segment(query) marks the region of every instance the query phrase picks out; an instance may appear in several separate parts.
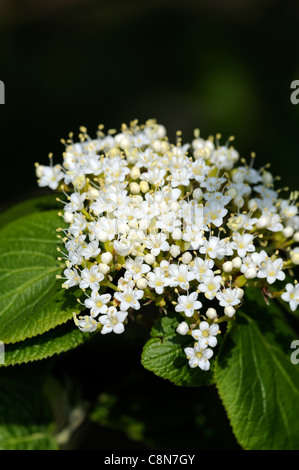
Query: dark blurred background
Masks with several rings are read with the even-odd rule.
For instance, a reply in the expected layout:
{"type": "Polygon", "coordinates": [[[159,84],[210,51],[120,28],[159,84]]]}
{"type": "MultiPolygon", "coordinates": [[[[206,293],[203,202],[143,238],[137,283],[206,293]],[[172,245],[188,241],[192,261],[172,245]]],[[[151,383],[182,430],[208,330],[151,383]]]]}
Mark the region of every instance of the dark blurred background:
{"type": "Polygon", "coordinates": [[[203,137],[220,132],[223,136],[223,143],[231,134],[236,136],[235,146],[245,158],[254,150],[257,155],[257,166],[271,161],[274,173],[282,176],[284,185],[297,188],[299,107],[290,103],[291,81],[299,79],[298,38],[299,4],[286,1],[261,0],[141,0],[0,0],[0,79],[4,81],[6,89],[6,104],[0,106],[1,192],[1,207],[30,195],[37,190],[33,163],[37,161],[48,165],[47,153],[54,152],[55,162],[60,162],[63,147],[59,140],[71,131],[77,134],[80,125],[85,125],[91,135],[95,135],[98,124],[103,123],[108,127],[118,128],[121,124],[137,117],[141,122],[153,116],[165,125],[171,138],[179,128],[185,140],[191,139],[193,128],[200,127],[203,137]]]}

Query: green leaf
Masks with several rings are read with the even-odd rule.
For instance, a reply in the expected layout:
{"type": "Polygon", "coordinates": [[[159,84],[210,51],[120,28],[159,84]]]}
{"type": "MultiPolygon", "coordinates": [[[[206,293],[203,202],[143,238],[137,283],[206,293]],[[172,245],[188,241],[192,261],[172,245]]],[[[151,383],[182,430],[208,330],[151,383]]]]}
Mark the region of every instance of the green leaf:
{"type": "Polygon", "coordinates": [[[9,223],[14,221],[21,217],[23,217],[32,213],[41,212],[47,211],[52,209],[59,208],[59,204],[56,200],[56,194],[54,193],[52,194],[47,194],[45,195],[27,199],[24,201],[17,203],[0,213],[0,227],[1,229],[9,223]]]}
{"type": "Polygon", "coordinates": [[[2,376],[0,379],[0,450],[57,450],[58,446],[52,436],[54,426],[51,412],[48,404],[44,397],[40,387],[40,380],[33,381],[27,378],[26,380],[14,379],[11,377],[2,376]]]}
{"type": "Polygon", "coordinates": [[[80,307],[73,295],[61,287],[61,281],[55,278],[64,269],[57,263],[57,245],[56,230],[62,223],[55,210],[46,212],[33,214],[18,219],[10,223],[0,231],[0,339],[5,343],[15,343],[45,332],[63,323],[72,318],[72,313],[80,311],[80,307]]]}
{"type": "Polygon", "coordinates": [[[2,366],[9,366],[18,364],[27,363],[48,358],[75,348],[82,344],[90,338],[90,335],[83,333],[76,327],[72,321],[70,321],[65,324],[59,326],[41,335],[13,344],[8,344],[5,348],[5,364],[2,366]]]}
{"type": "Polygon", "coordinates": [[[203,371],[198,368],[194,369],[189,367],[188,361],[184,352],[184,348],[195,343],[190,336],[182,336],[175,332],[180,320],[182,318],[171,311],[168,314],[159,318],[156,322],[151,333],[152,338],[148,340],[143,349],[141,360],[144,367],[153,372],[158,376],[169,380],[177,385],[192,387],[211,384],[213,381],[213,374],[212,370],[208,371],[203,371]]]}
{"type": "Polygon", "coordinates": [[[293,364],[290,359],[291,352],[290,345],[294,338],[294,334],[287,324],[278,307],[273,302],[268,306],[257,297],[257,291],[249,291],[249,302],[245,303],[248,313],[238,312],[236,324],[227,335],[220,349],[216,365],[216,382],[220,396],[225,407],[237,440],[243,448],[253,450],[298,449],[299,435],[299,367],[293,364]],[[254,292],[257,302],[252,301],[254,292]]]}

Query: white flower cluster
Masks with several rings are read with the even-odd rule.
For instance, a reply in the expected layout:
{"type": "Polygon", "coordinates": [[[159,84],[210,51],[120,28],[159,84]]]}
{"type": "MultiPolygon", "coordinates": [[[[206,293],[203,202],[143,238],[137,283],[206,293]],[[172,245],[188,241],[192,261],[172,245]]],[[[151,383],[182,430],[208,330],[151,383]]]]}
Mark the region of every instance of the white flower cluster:
{"type": "Polygon", "coordinates": [[[62,215],[69,228],[62,230],[65,250],[61,255],[66,261],[63,288],[80,287],[86,297],[83,302],[89,314],[74,319],[81,331],[90,332],[100,329],[101,333],[122,333],[130,315],[141,308],[141,303],[152,303],[164,310],[171,306],[182,315],[182,322],[177,329],[178,334],[189,334],[195,341],[194,347],[185,349],[190,366],[208,370],[219,331],[218,323],[231,320],[243,301],[243,285],[254,285],[268,295],[281,296],[294,311],[299,302],[299,286],[287,283],[285,293],[283,288],[273,289],[272,284],[285,279],[285,271],[299,264],[299,248],[291,248],[299,239],[299,218],[295,192],[285,200],[280,195],[283,190],[274,190],[274,178],[267,168],[253,169],[254,154],[247,165],[232,145],[232,137],[224,146],[219,143],[220,136],[204,140],[196,129],[191,144],[183,144],[180,131],[176,136],[176,143],[170,144],[164,127],[151,120],[140,126],[137,121],[122,126],[121,132],[110,130],[105,134],[101,125],[96,139],[90,139],[85,128],[80,128],[79,142],[74,143],[72,133],[65,143],[62,165],[52,163],[48,166],[35,164],[39,185],[62,191],[66,197],[62,215]]]}

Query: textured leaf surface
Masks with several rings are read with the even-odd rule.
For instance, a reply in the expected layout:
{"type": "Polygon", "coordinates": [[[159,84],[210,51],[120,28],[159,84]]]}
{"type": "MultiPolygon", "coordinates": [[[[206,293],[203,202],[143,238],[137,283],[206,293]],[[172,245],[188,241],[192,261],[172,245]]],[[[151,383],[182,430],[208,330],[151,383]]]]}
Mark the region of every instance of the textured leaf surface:
{"type": "Polygon", "coordinates": [[[56,228],[62,224],[55,210],[46,212],[33,214],[18,219],[14,222],[10,223],[0,231],[0,339],[5,343],[17,342],[42,333],[70,319],[73,311],[78,311],[78,305],[73,295],[61,288],[61,280],[56,280],[56,276],[63,268],[57,264],[57,247],[56,228]]]}
{"type": "Polygon", "coordinates": [[[41,335],[16,343],[7,345],[5,349],[5,366],[20,364],[45,359],[77,347],[90,338],[90,335],[82,333],[74,324],[72,320],[71,321],[57,327],[41,335]]]}
{"type": "Polygon", "coordinates": [[[181,318],[173,313],[169,312],[167,316],[164,316],[158,319],[153,328],[151,334],[152,337],[144,346],[141,360],[144,367],[162,378],[169,380],[177,385],[193,387],[192,386],[208,385],[212,383],[213,379],[213,375],[212,371],[203,371],[198,368],[192,370],[189,366],[187,358],[184,352],[184,348],[194,344],[194,340],[189,336],[182,336],[175,332],[181,318]]]}
{"type": "Polygon", "coordinates": [[[276,326],[285,324],[278,314],[277,308],[273,305],[268,308],[264,303],[264,311],[259,309],[251,303],[252,307],[251,314],[238,312],[238,323],[227,336],[221,348],[216,365],[216,381],[220,396],[227,411],[234,432],[240,444],[246,449],[298,449],[299,439],[299,366],[291,363],[290,356],[291,352],[285,353],[293,338],[293,334],[288,335],[289,329],[285,328],[278,329],[276,326]]]}

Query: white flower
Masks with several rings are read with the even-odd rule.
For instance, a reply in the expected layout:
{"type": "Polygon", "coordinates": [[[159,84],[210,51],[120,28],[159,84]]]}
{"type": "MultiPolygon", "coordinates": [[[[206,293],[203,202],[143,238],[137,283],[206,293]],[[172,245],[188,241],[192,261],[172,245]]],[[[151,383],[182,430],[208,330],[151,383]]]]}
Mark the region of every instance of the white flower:
{"type": "Polygon", "coordinates": [[[182,167],[184,168],[173,169],[170,176],[167,179],[171,181],[171,186],[173,187],[177,187],[181,185],[186,186],[190,185],[190,179],[192,174],[189,168],[182,167]]]}
{"type": "Polygon", "coordinates": [[[262,262],[269,256],[267,254],[263,249],[260,253],[256,252],[250,254],[246,256],[241,260],[242,265],[241,263],[240,271],[245,274],[248,270],[254,270],[255,272],[255,276],[256,278],[257,272],[262,262]]]}
{"type": "Polygon", "coordinates": [[[144,274],[150,271],[150,266],[144,263],[142,257],[136,257],[134,260],[130,258],[126,260],[125,266],[126,270],[125,277],[131,277],[136,281],[141,278],[144,274]]]}
{"type": "Polygon", "coordinates": [[[215,201],[207,202],[204,208],[204,212],[205,220],[206,223],[212,223],[214,226],[219,227],[223,224],[223,219],[227,213],[228,211],[227,209],[222,206],[222,204],[217,201],[213,200],[215,201]]]}
{"type": "Polygon", "coordinates": [[[278,193],[272,189],[271,189],[268,187],[263,185],[259,185],[254,187],[254,190],[260,194],[263,198],[264,199],[268,199],[273,201],[278,199],[278,193]]]}
{"type": "Polygon", "coordinates": [[[194,259],[190,269],[195,273],[196,278],[199,282],[203,282],[205,277],[209,276],[213,276],[213,272],[212,269],[214,265],[214,261],[210,259],[205,260],[201,258],[197,257],[194,259]]]}
{"type": "Polygon", "coordinates": [[[199,329],[195,329],[192,331],[192,335],[194,339],[198,342],[198,346],[200,349],[204,349],[208,347],[209,346],[214,348],[217,344],[217,340],[216,336],[219,332],[219,328],[217,324],[213,324],[210,326],[208,322],[204,321],[202,321],[199,326],[199,329]]]}
{"type": "Polygon", "coordinates": [[[67,288],[69,288],[75,286],[79,284],[81,280],[81,278],[76,269],[72,269],[68,268],[64,270],[64,279],[68,279],[63,283],[62,287],[67,288]]]}
{"type": "Polygon", "coordinates": [[[64,177],[64,173],[60,170],[62,170],[60,165],[50,166],[37,165],[36,173],[39,179],[38,180],[38,185],[41,187],[49,186],[52,190],[56,190],[58,186],[59,182],[64,177]]]}
{"type": "Polygon", "coordinates": [[[253,168],[245,167],[241,166],[236,169],[237,170],[233,173],[232,178],[235,183],[243,182],[246,181],[252,184],[256,184],[262,181],[262,177],[258,171],[253,168]]]}
{"type": "Polygon", "coordinates": [[[299,284],[295,284],[294,287],[291,283],[287,283],[285,287],[285,291],[281,296],[281,297],[285,302],[289,302],[290,308],[293,312],[296,310],[299,303],[299,284]]]}
{"type": "Polygon", "coordinates": [[[97,322],[94,318],[87,315],[82,318],[74,320],[79,329],[83,332],[94,332],[97,328],[98,323],[97,322]]]}
{"type": "Polygon", "coordinates": [[[278,196],[276,192],[273,192],[277,195],[275,196],[270,194],[262,198],[257,198],[257,196],[254,200],[257,207],[255,208],[256,211],[256,208],[260,209],[262,211],[263,215],[267,213],[267,212],[272,213],[277,213],[277,204],[276,206],[277,200],[277,196],[278,196]]]}
{"type": "Polygon", "coordinates": [[[89,243],[85,245],[85,246],[82,250],[82,254],[85,259],[88,260],[88,259],[97,257],[97,255],[101,252],[101,248],[99,248],[99,244],[97,240],[94,240],[89,243]]]}
{"type": "Polygon", "coordinates": [[[136,310],[140,309],[140,304],[138,300],[142,298],[144,294],[144,291],[140,290],[133,289],[131,286],[127,285],[123,290],[122,292],[117,292],[114,294],[114,298],[118,300],[120,303],[120,309],[121,311],[125,311],[129,309],[131,307],[136,310]]]}
{"type": "Polygon", "coordinates": [[[90,269],[86,268],[81,271],[81,277],[80,288],[84,289],[89,288],[93,290],[98,290],[99,288],[99,283],[104,279],[104,275],[99,271],[98,265],[93,265],[90,269]]]}
{"type": "Polygon", "coordinates": [[[280,216],[277,214],[271,214],[269,223],[268,223],[266,228],[271,231],[274,232],[279,232],[283,230],[283,225],[282,225],[280,216]]]}
{"type": "Polygon", "coordinates": [[[261,263],[261,267],[257,273],[257,277],[260,278],[267,278],[267,282],[272,285],[276,280],[277,279],[281,281],[285,280],[285,274],[282,270],[283,266],[283,261],[281,258],[273,259],[269,258],[267,259],[261,263]]]}
{"type": "Polygon", "coordinates": [[[135,164],[136,167],[139,168],[145,167],[146,168],[150,165],[152,161],[156,161],[159,156],[150,148],[148,148],[143,151],[139,150],[136,152],[137,160],[135,164]]]}
{"type": "Polygon", "coordinates": [[[265,228],[273,232],[278,232],[283,230],[283,227],[279,214],[275,213],[274,211],[276,210],[275,206],[271,206],[268,210],[269,203],[268,201],[264,201],[265,205],[265,209],[263,210],[262,214],[256,223],[257,228],[265,228]]]}
{"type": "Polygon", "coordinates": [[[165,271],[164,269],[160,267],[156,267],[152,272],[147,273],[148,285],[155,290],[158,295],[162,294],[164,290],[164,287],[169,285],[169,281],[168,277],[165,276],[165,271]]]}
{"type": "Polygon", "coordinates": [[[195,273],[189,270],[187,265],[183,264],[178,265],[176,264],[170,264],[169,269],[169,285],[172,287],[180,286],[179,287],[184,290],[188,290],[189,288],[189,282],[195,279],[195,273]]]}
{"type": "Polygon", "coordinates": [[[239,157],[239,153],[233,148],[229,148],[226,146],[221,146],[219,147],[213,151],[211,158],[212,163],[214,163],[217,167],[218,168],[228,170],[232,169],[234,164],[238,161],[239,157]]]}
{"type": "Polygon", "coordinates": [[[126,175],[130,173],[130,169],[126,166],[127,162],[119,157],[116,157],[112,159],[107,159],[105,163],[106,168],[105,169],[105,180],[107,184],[112,184],[112,183],[124,181],[126,177],[126,175]]]}
{"type": "Polygon", "coordinates": [[[122,277],[118,279],[117,286],[120,291],[124,291],[130,289],[134,289],[135,287],[135,281],[131,278],[122,277]]]}
{"type": "Polygon", "coordinates": [[[81,210],[82,209],[83,209],[85,197],[86,197],[86,193],[83,193],[81,194],[77,192],[73,192],[68,198],[70,202],[66,204],[64,210],[68,212],[76,212],[81,210]]]}
{"type": "Polygon", "coordinates": [[[172,148],[171,150],[173,154],[179,157],[185,156],[191,144],[187,143],[181,146],[172,146],[172,148]]]}
{"type": "Polygon", "coordinates": [[[112,332],[112,331],[117,334],[120,334],[124,332],[124,325],[123,323],[127,316],[127,312],[122,311],[118,311],[115,307],[111,306],[107,311],[108,312],[104,315],[99,316],[99,321],[103,326],[103,327],[101,331],[102,334],[106,334],[112,332]]]}
{"type": "MultiPolygon", "coordinates": [[[[65,245],[66,249],[70,252],[74,252],[79,249],[82,251],[85,241],[86,237],[86,235],[81,235],[77,237],[70,236],[65,243],[65,245]]],[[[77,263],[80,264],[82,263],[77,263]]]]}
{"type": "Polygon", "coordinates": [[[107,303],[109,302],[111,298],[111,294],[104,294],[100,295],[98,291],[93,291],[92,290],[91,295],[88,299],[86,299],[84,303],[87,308],[91,309],[91,313],[92,317],[95,317],[100,314],[106,313],[108,309],[107,303]]]}
{"type": "Polygon", "coordinates": [[[83,261],[83,254],[82,256],[83,246],[79,244],[78,245],[70,249],[67,255],[67,263],[69,267],[73,266],[74,265],[81,265],[81,264],[83,261]]]}
{"type": "Polygon", "coordinates": [[[161,214],[158,221],[156,223],[156,227],[167,232],[172,233],[175,229],[177,227],[181,225],[181,221],[177,219],[175,213],[171,211],[165,214],[161,214]]]}
{"type": "Polygon", "coordinates": [[[253,235],[246,233],[242,235],[238,232],[234,232],[233,235],[233,240],[230,244],[231,248],[235,250],[237,250],[238,255],[242,258],[245,257],[247,252],[253,252],[255,251],[255,247],[252,242],[254,238],[253,235]]]}
{"type": "Polygon", "coordinates": [[[110,211],[111,206],[113,211],[114,208],[115,209],[111,201],[107,201],[106,195],[104,193],[100,193],[90,206],[90,210],[94,215],[98,216],[102,214],[106,211],[110,211]]]}
{"type": "Polygon", "coordinates": [[[178,303],[175,308],[175,311],[180,312],[184,312],[184,314],[188,317],[192,317],[194,313],[195,310],[199,310],[202,306],[201,302],[197,300],[198,295],[197,292],[194,292],[189,295],[185,296],[186,295],[178,296],[178,303]]]}
{"type": "Polygon", "coordinates": [[[204,240],[201,231],[202,226],[200,228],[193,225],[187,225],[187,226],[183,232],[182,236],[182,240],[183,240],[190,243],[190,248],[194,250],[197,250],[204,242],[204,240]]]}
{"type": "Polygon", "coordinates": [[[194,227],[203,228],[203,204],[199,203],[194,199],[191,199],[189,202],[182,200],[178,203],[180,207],[178,210],[179,216],[183,222],[185,227],[189,226],[192,228],[194,227]]]}
{"type": "Polygon", "coordinates": [[[148,248],[153,256],[157,256],[159,255],[161,251],[169,251],[170,247],[168,242],[166,241],[167,237],[164,233],[161,232],[157,234],[149,234],[145,240],[145,244],[146,248],[148,248]]]}
{"type": "Polygon", "coordinates": [[[205,181],[200,183],[201,188],[206,188],[207,191],[212,192],[219,190],[222,184],[226,182],[226,179],[221,177],[222,178],[212,177],[208,177],[205,181]]]}
{"type": "Polygon", "coordinates": [[[219,304],[224,307],[229,306],[235,306],[239,304],[240,302],[239,294],[239,290],[237,288],[231,289],[233,288],[227,288],[216,294],[216,298],[220,301],[219,304]]]}
{"type": "Polygon", "coordinates": [[[203,193],[203,196],[206,201],[210,203],[216,203],[223,207],[227,205],[231,200],[232,199],[231,195],[227,194],[228,193],[224,194],[223,193],[219,191],[214,191],[216,192],[207,192],[203,193]]]}
{"type": "Polygon", "coordinates": [[[230,192],[233,193],[232,188],[237,194],[236,198],[237,197],[249,196],[251,192],[252,191],[250,186],[241,182],[237,182],[239,183],[235,183],[227,185],[226,190],[227,190],[229,194],[230,192]]]}
{"type": "Polygon", "coordinates": [[[193,348],[189,347],[185,348],[184,351],[187,356],[187,358],[189,361],[189,366],[192,368],[198,367],[203,370],[206,371],[210,369],[210,364],[209,359],[213,356],[213,352],[212,349],[206,348],[204,349],[200,348],[199,344],[197,343],[196,342],[193,348]]]}
{"type": "Polygon", "coordinates": [[[117,232],[117,223],[116,219],[110,219],[104,216],[99,218],[96,222],[93,222],[89,223],[88,227],[91,238],[94,238],[102,242],[106,242],[108,239],[109,241],[113,240],[117,232]]]}
{"type": "Polygon", "coordinates": [[[184,153],[184,155],[180,154],[180,156],[177,152],[177,149],[171,152],[169,161],[169,165],[171,169],[172,170],[186,168],[184,167],[190,168],[191,166],[192,165],[184,153]]]}
{"type": "Polygon", "coordinates": [[[296,205],[294,204],[289,204],[289,201],[283,200],[280,205],[280,213],[283,218],[293,218],[298,213],[298,209],[296,205]]]}
{"type": "Polygon", "coordinates": [[[156,186],[163,186],[165,181],[164,178],[167,172],[163,169],[154,168],[150,168],[147,173],[142,173],[141,178],[142,176],[142,179],[156,186]]]}
{"type": "Polygon", "coordinates": [[[244,229],[250,231],[254,229],[254,225],[255,225],[258,219],[256,218],[252,218],[247,214],[237,214],[236,216],[232,216],[228,221],[227,225],[234,231],[244,229]]]}
{"type": "Polygon", "coordinates": [[[70,233],[76,237],[78,237],[85,229],[87,225],[86,219],[84,215],[80,213],[74,213],[72,219],[72,221],[68,230],[69,232],[70,233]]]}
{"type": "Polygon", "coordinates": [[[219,238],[215,236],[211,236],[209,240],[204,240],[203,246],[201,247],[199,251],[203,254],[207,254],[210,258],[214,259],[216,258],[220,260],[222,260],[224,256],[228,255],[228,256],[233,254],[233,252],[227,239],[219,239],[219,238]]]}
{"type": "Polygon", "coordinates": [[[206,298],[210,300],[212,300],[220,289],[222,279],[221,276],[206,276],[204,279],[203,283],[199,284],[198,289],[200,291],[204,293],[206,298]]]}
{"type": "Polygon", "coordinates": [[[206,164],[204,159],[202,158],[198,158],[200,159],[195,160],[192,164],[191,170],[193,178],[198,182],[203,182],[206,176],[209,172],[210,171],[210,167],[206,164]]]}

